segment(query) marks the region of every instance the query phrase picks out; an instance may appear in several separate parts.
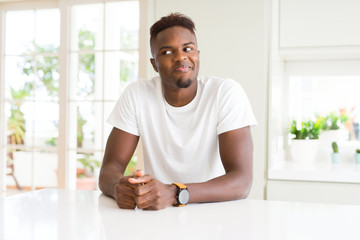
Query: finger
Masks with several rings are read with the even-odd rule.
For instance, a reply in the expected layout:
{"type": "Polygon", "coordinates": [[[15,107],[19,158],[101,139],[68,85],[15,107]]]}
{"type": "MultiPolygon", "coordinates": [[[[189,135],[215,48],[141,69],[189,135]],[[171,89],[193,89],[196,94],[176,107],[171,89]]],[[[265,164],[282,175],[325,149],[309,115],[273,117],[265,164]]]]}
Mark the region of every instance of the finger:
{"type": "Polygon", "coordinates": [[[137,169],[133,174],[134,177],[140,177],[144,176],[144,171],[140,169],[137,169]]]}
{"type": "Polygon", "coordinates": [[[131,202],[119,201],[121,202],[117,202],[117,205],[120,207],[118,208],[127,209],[135,209],[136,205],[135,201],[131,202]]]}
{"type": "Polygon", "coordinates": [[[139,196],[149,194],[153,189],[153,184],[152,184],[149,182],[148,184],[138,185],[135,189],[134,191],[135,195],[135,196],[139,196]]]}
{"type": "Polygon", "coordinates": [[[145,176],[138,177],[134,178],[136,177],[132,177],[128,179],[129,183],[134,184],[139,184],[143,183],[145,184],[151,181],[154,178],[150,175],[143,175],[145,176]]]}
{"type": "Polygon", "coordinates": [[[143,195],[145,196],[140,196],[135,198],[136,206],[140,209],[149,209],[153,208],[154,201],[153,200],[150,195],[143,195]]]}
{"type": "Polygon", "coordinates": [[[117,205],[121,208],[127,208],[127,209],[131,208],[135,208],[136,204],[135,199],[135,197],[133,197],[123,194],[117,194],[116,197],[116,201],[117,205]]]}
{"type": "Polygon", "coordinates": [[[119,182],[116,187],[116,191],[119,192],[134,192],[134,191],[136,187],[136,186],[130,183],[129,182],[127,178],[126,181],[127,182],[119,182]]]}

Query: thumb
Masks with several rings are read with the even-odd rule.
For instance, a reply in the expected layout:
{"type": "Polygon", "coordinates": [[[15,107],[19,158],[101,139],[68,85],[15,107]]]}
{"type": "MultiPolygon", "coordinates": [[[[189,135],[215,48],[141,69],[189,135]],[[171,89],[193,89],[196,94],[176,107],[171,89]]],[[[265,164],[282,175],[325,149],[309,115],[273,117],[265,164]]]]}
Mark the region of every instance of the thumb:
{"type": "Polygon", "coordinates": [[[150,175],[142,175],[144,176],[136,177],[130,177],[128,180],[129,183],[134,184],[145,184],[151,181],[154,178],[150,175]]]}
{"type": "Polygon", "coordinates": [[[138,169],[133,173],[133,177],[140,177],[144,176],[144,171],[140,169],[138,169]]]}

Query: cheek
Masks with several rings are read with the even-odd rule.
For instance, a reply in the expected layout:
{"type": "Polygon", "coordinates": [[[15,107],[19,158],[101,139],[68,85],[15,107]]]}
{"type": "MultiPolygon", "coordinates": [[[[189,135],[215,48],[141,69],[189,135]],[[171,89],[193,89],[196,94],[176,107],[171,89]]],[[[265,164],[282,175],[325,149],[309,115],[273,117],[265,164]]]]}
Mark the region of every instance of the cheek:
{"type": "Polygon", "coordinates": [[[191,58],[193,62],[197,64],[198,66],[199,62],[199,54],[194,54],[191,58]]]}
{"type": "Polygon", "coordinates": [[[171,67],[169,61],[159,60],[157,64],[157,68],[160,70],[166,70],[170,68],[171,67]]]}

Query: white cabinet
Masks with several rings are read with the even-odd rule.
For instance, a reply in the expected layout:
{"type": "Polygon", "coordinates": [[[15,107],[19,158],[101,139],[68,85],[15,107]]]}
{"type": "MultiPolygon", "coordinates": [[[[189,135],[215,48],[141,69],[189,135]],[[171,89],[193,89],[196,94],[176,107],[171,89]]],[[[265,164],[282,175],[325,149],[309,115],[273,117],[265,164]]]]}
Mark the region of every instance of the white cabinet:
{"type": "Polygon", "coordinates": [[[303,48],[332,47],[355,46],[360,44],[360,1],[356,0],[306,0],[302,1],[298,0],[280,0],[280,48],[303,48]]]}
{"type": "Polygon", "coordinates": [[[303,181],[287,181],[269,180],[267,186],[267,200],[293,201],[302,202],[330,203],[339,204],[360,204],[360,184],[342,183],[317,182],[303,181]]]}

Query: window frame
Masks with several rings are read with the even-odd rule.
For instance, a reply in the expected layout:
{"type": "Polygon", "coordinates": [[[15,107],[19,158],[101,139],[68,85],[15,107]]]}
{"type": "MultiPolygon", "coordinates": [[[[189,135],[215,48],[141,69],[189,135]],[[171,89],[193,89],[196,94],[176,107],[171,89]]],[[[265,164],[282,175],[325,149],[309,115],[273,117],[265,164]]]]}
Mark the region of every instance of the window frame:
{"type": "MultiPolygon", "coordinates": [[[[57,153],[58,159],[58,188],[72,189],[76,189],[76,159],[70,159],[68,155],[70,150],[69,141],[69,108],[71,101],[69,94],[70,69],[69,65],[71,52],[70,45],[70,10],[72,6],[77,5],[100,3],[105,4],[105,3],[126,1],[137,1],[139,4],[139,40],[137,50],[139,56],[138,65],[138,78],[144,78],[149,76],[149,64],[146,60],[150,58],[149,50],[148,49],[149,45],[146,40],[148,37],[146,31],[149,19],[152,20],[148,10],[151,9],[145,0],[58,0],[52,0],[50,1],[40,1],[10,2],[0,3],[0,18],[4,20],[6,11],[43,9],[52,8],[58,8],[60,11],[60,44],[58,52],[60,81],[59,82],[59,114],[58,137],[57,153]]],[[[4,109],[4,90],[5,81],[3,71],[4,58],[5,54],[4,49],[5,40],[4,33],[4,21],[1,20],[0,33],[0,74],[0,109],[1,113],[0,122],[0,152],[1,156],[0,161],[0,196],[6,192],[6,132],[7,128],[5,127],[6,119],[3,113],[4,109]]],[[[101,152],[104,153],[103,144],[101,147],[101,152]]]]}

